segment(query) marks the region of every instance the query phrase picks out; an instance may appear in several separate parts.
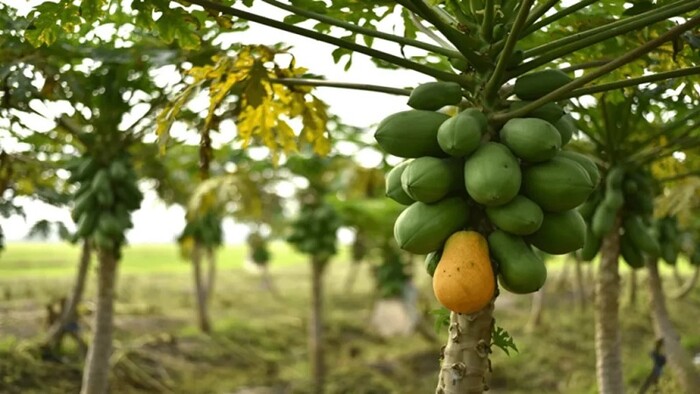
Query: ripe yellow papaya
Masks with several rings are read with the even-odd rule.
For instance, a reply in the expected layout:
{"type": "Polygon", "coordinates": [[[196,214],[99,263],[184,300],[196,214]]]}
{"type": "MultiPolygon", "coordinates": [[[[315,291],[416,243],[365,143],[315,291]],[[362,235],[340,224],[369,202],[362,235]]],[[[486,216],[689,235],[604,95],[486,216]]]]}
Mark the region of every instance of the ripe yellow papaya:
{"type": "Polygon", "coordinates": [[[442,254],[433,276],[433,287],[434,293],[439,302],[448,309],[455,312],[469,314],[477,312],[487,306],[494,296],[495,288],[495,278],[490,259],[488,243],[482,235],[474,231],[457,231],[447,239],[442,254]]]}
{"type": "Polygon", "coordinates": [[[415,158],[424,156],[443,157],[447,156],[440,147],[437,140],[437,130],[443,122],[450,118],[448,115],[432,111],[416,110],[409,110],[392,114],[380,122],[374,136],[379,145],[386,153],[405,158],[415,158]]]}
{"type": "Polygon", "coordinates": [[[495,231],[488,236],[488,242],[491,253],[498,264],[498,275],[499,281],[504,288],[509,291],[516,294],[525,294],[534,292],[540,289],[545,283],[547,276],[547,271],[543,261],[521,237],[501,231],[495,231]]]}
{"type": "Polygon", "coordinates": [[[447,105],[456,105],[460,103],[462,98],[462,90],[460,85],[455,82],[450,82],[438,81],[436,82],[430,82],[419,85],[411,91],[408,101],[408,105],[414,109],[421,110],[435,111],[447,105]]]}

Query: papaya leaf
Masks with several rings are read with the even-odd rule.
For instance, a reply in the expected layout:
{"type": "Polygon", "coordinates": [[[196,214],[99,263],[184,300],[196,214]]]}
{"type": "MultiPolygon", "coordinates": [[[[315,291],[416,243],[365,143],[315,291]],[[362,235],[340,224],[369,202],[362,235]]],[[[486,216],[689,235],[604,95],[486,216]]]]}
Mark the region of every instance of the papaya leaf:
{"type": "Polygon", "coordinates": [[[177,40],[179,46],[185,49],[195,49],[199,47],[201,42],[200,38],[194,30],[192,20],[189,14],[180,9],[170,9],[166,12],[163,12],[162,16],[156,21],[156,27],[163,41],[167,43],[171,43],[177,40]]]}
{"type": "Polygon", "coordinates": [[[506,330],[501,327],[494,325],[492,333],[492,344],[498,347],[504,351],[509,357],[510,355],[509,349],[519,352],[515,343],[511,336],[506,330]]]}

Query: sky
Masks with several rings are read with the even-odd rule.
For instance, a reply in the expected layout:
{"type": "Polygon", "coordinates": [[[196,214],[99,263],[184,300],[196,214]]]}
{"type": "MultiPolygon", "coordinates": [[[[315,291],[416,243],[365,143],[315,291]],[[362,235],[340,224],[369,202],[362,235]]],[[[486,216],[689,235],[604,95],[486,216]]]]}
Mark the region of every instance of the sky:
{"type": "MultiPolygon", "coordinates": [[[[342,61],[340,65],[334,65],[331,53],[335,47],[306,38],[297,36],[257,24],[252,24],[247,32],[227,34],[226,38],[248,44],[274,44],[280,41],[293,46],[292,52],[297,60],[297,65],[309,68],[310,72],[325,75],[328,80],[382,85],[396,87],[410,87],[432,80],[428,76],[405,70],[385,70],[377,68],[366,55],[356,54],[353,58],[353,66],[345,73],[342,61]]],[[[330,105],[330,111],[338,115],[344,123],[365,128],[367,134],[373,133],[372,127],[389,114],[408,109],[405,97],[372,92],[332,88],[318,88],[315,94],[330,105]]],[[[129,243],[168,243],[173,241],[184,226],[184,211],[179,206],[166,207],[146,185],[141,185],[145,195],[141,208],[133,214],[134,228],[127,233],[129,243]]],[[[0,218],[0,225],[4,231],[7,242],[22,241],[32,224],[41,219],[60,220],[70,226],[73,224],[68,210],[25,199],[17,199],[25,208],[27,219],[19,217],[0,218]]],[[[244,242],[248,228],[236,224],[229,218],[224,223],[226,242],[232,244],[244,242]]],[[[255,6],[252,10],[268,17],[281,19],[285,13],[265,4],[255,6]]],[[[30,6],[42,1],[0,0],[0,3],[10,4],[21,10],[28,10],[30,6]]],[[[376,42],[375,47],[399,55],[397,44],[376,42]]],[[[376,157],[367,155],[357,158],[370,166],[376,162],[376,157]]],[[[379,26],[382,31],[390,31],[393,27],[390,21],[379,26]]],[[[352,236],[346,231],[340,234],[341,240],[348,241],[352,236]]]]}

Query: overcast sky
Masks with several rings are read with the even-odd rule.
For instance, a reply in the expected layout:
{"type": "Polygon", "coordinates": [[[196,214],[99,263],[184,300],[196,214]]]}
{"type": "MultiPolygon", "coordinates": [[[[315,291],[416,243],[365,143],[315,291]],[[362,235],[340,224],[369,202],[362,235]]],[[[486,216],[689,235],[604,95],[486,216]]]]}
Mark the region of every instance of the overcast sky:
{"type": "MultiPolygon", "coordinates": [[[[281,41],[293,46],[292,52],[296,57],[298,65],[309,68],[310,72],[325,75],[329,80],[375,84],[397,87],[410,87],[422,82],[431,80],[431,78],[411,71],[378,69],[365,55],[354,55],[352,68],[346,73],[341,66],[333,64],[331,53],[335,47],[309,39],[296,36],[257,24],[252,24],[247,32],[231,34],[228,38],[249,44],[273,44],[281,41]]],[[[339,115],[345,123],[367,128],[367,133],[372,134],[371,127],[389,114],[407,109],[405,97],[399,97],[378,93],[329,88],[318,88],[316,94],[330,105],[330,111],[339,115]]],[[[135,212],[133,217],[134,227],[127,235],[130,243],[165,243],[172,242],[184,225],[184,213],[180,207],[165,207],[150,190],[145,190],[145,197],[141,209],[135,212]]],[[[41,219],[60,220],[72,226],[69,212],[41,203],[21,199],[27,214],[26,220],[16,217],[6,219],[0,218],[0,223],[9,242],[23,239],[31,224],[41,219]]],[[[245,229],[228,220],[225,224],[226,241],[230,243],[242,242],[245,238],[245,229]]],[[[252,8],[255,12],[274,18],[281,18],[284,14],[265,4],[252,8]]],[[[29,4],[36,4],[42,1],[0,0],[0,2],[27,10],[29,4]]],[[[387,43],[382,46],[378,40],[375,47],[398,54],[398,45],[387,43]]],[[[392,21],[381,25],[381,30],[388,31],[393,30],[392,21]]],[[[372,157],[364,157],[365,161],[371,165],[372,157]]]]}

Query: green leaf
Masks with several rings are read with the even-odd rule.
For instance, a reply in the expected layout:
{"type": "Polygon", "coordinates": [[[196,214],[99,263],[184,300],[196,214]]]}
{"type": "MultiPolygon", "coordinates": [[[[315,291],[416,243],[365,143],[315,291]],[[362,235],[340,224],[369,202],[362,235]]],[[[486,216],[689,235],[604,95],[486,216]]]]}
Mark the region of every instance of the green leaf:
{"type": "Polygon", "coordinates": [[[102,12],[102,8],[106,2],[105,0],[83,0],[80,4],[80,8],[82,17],[88,22],[94,21],[101,16],[102,12]]]}
{"type": "Polygon", "coordinates": [[[161,37],[167,43],[171,43],[176,40],[182,49],[197,49],[200,45],[200,37],[196,34],[188,20],[188,15],[180,10],[172,10],[164,13],[155,24],[161,37]]]}
{"type": "Polygon", "coordinates": [[[501,327],[494,325],[492,333],[492,344],[500,348],[510,357],[509,349],[519,352],[510,334],[505,330],[501,327]]]}
{"type": "Polygon", "coordinates": [[[451,312],[445,308],[442,308],[431,311],[431,314],[435,317],[434,328],[436,333],[440,333],[444,329],[448,329],[450,322],[450,316],[451,312]]]}

